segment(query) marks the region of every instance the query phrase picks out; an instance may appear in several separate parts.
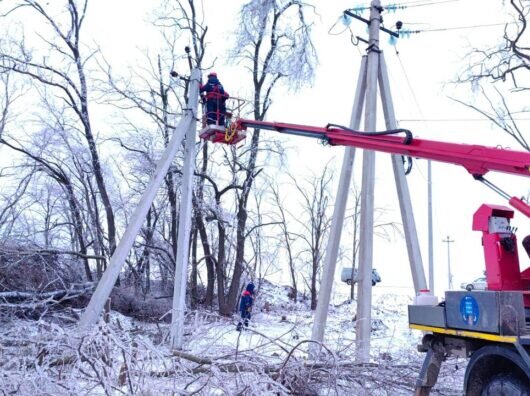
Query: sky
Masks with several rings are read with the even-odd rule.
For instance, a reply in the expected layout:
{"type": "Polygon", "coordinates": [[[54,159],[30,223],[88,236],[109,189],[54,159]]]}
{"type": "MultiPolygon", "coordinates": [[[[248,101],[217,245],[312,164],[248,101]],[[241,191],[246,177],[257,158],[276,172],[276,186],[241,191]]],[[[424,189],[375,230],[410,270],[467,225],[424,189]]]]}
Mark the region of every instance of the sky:
{"type": "MultiPolygon", "coordinates": [[[[504,12],[500,1],[492,0],[447,0],[427,1],[400,1],[410,7],[383,14],[385,27],[392,28],[399,19],[409,30],[431,30],[398,40],[396,45],[388,44],[386,34],[381,33],[381,45],[387,64],[396,116],[401,127],[410,129],[416,137],[453,142],[460,142],[517,148],[516,144],[484,120],[475,112],[451,100],[451,96],[472,102],[478,100],[476,92],[467,86],[456,86],[450,82],[466,67],[466,55],[472,47],[492,46],[499,42],[505,26],[478,27],[512,21],[504,12]],[[452,29],[464,26],[477,26],[469,29],[452,29]]],[[[331,123],[348,125],[362,53],[366,50],[363,45],[352,46],[349,33],[340,18],[344,9],[365,5],[369,2],[335,0],[331,1],[315,0],[313,39],[319,59],[315,80],[296,93],[283,89],[276,92],[267,120],[322,126],[331,123]]],[[[448,236],[452,239],[450,256],[455,286],[480,276],[484,268],[480,234],[471,230],[472,215],[482,203],[506,204],[503,199],[473,179],[463,168],[445,164],[433,163],[433,193],[435,292],[440,295],[447,285],[447,245],[441,241],[448,236]]],[[[116,70],[136,67],[144,62],[143,52],[156,51],[160,37],[150,22],[153,18],[152,2],[136,0],[95,1],[90,2],[86,36],[90,42],[96,43],[107,60],[116,70]]],[[[250,81],[244,78],[238,65],[230,64],[226,54],[234,47],[229,35],[237,29],[238,11],[244,1],[204,0],[198,3],[203,10],[209,30],[207,35],[209,59],[224,85],[232,96],[249,97],[250,81]]],[[[327,163],[336,171],[332,193],[336,190],[343,149],[339,147],[325,147],[312,140],[297,137],[277,136],[290,151],[285,168],[294,176],[300,178],[319,173],[327,163]]],[[[391,242],[375,238],[374,264],[384,280],[378,287],[397,287],[409,291],[412,285],[404,239],[396,236],[391,242]]],[[[407,178],[410,188],[424,264],[427,267],[427,162],[415,160],[412,172],[407,178]]],[[[378,153],[376,168],[376,207],[387,208],[389,220],[401,221],[389,156],[378,153]]],[[[528,180],[501,174],[491,174],[490,179],[513,196],[528,195],[528,180]]],[[[519,229],[519,241],[530,232],[529,222],[517,213],[513,222],[519,229]]],[[[354,184],[361,185],[362,150],[356,151],[354,184]]],[[[361,22],[351,21],[350,27],[358,35],[367,37],[366,29],[361,22]]],[[[382,110],[378,108],[378,130],[384,130],[382,110]]],[[[528,103],[525,93],[519,93],[514,100],[518,103],[528,103]]],[[[527,257],[520,255],[522,269],[530,264],[527,257]]],[[[340,265],[337,269],[337,282],[340,278],[340,265]]],[[[184,61],[179,67],[186,71],[184,61]]],[[[396,3],[382,2],[383,6],[396,3]]]]}
{"type": "MultiPolygon", "coordinates": [[[[476,113],[451,100],[450,95],[473,103],[475,94],[470,87],[456,87],[451,83],[466,66],[465,59],[470,48],[490,46],[498,42],[505,26],[495,26],[436,31],[413,34],[391,46],[386,35],[381,33],[381,44],[387,64],[396,115],[401,127],[410,128],[416,137],[436,140],[517,147],[476,113]]],[[[319,61],[314,82],[297,93],[283,89],[276,93],[267,120],[323,126],[330,122],[348,125],[362,53],[366,50],[362,45],[352,46],[349,33],[340,18],[344,9],[365,5],[369,2],[335,0],[330,2],[314,1],[316,13],[313,38],[319,61]]],[[[450,256],[454,286],[481,276],[484,266],[479,233],[471,230],[472,215],[482,202],[505,204],[500,197],[472,179],[463,168],[433,162],[433,199],[435,292],[440,295],[448,284],[447,263],[447,244],[442,242],[448,235],[451,239],[450,256]]],[[[114,67],[139,61],[139,52],[155,50],[159,35],[149,24],[153,11],[149,2],[117,0],[103,4],[94,1],[91,7],[94,38],[114,67]]],[[[474,0],[409,2],[408,8],[382,14],[385,26],[391,28],[399,19],[407,30],[428,30],[502,23],[512,20],[503,11],[501,2],[490,0],[480,1],[480,8],[474,0]]],[[[250,87],[248,79],[241,78],[241,69],[228,62],[226,54],[234,47],[229,35],[236,30],[239,9],[244,2],[205,0],[201,4],[209,30],[207,38],[211,64],[232,96],[249,97],[250,87]]],[[[322,146],[316,142],[298,137],[280,136],[283,144],[292,149],[287,160],[287,171],[299,178],[319,173],[328,162],[336,172],[332,193],[336,190],[343,149],[322,146]]],[[[384,278],[381,287],[395,286],[409,291],[412,285],[404,239],[398,236],[390,242],[375,238],[374,265],[384,278]]],[[[424,265],[428,264],[427,241],[427,174],[426,161],[414,161],[413,171],[407,178],[410,188],[424,265]]],[[[389,219],[400,221],[399,208],[388,154],[378,154],[376,168],[376,206],[387,209],[389,219]]],[[[496,174],[489,177],[512,195],[522,196],[528,194],[528,183],[520,178],[496,174]]],[[[516,214],[513,224],[519,227],[519,240],[530,231],[523,217],[516,214]]],[[[361,185],[362,151],[357,149],[354,183],[361,185]]],[[[350,26],[356,35],[367,37],[366,27],[360,22],[352,21],[350,26]]],[[[383,114],[378,108],[378,129],[384,129],[383,114]]],[[[528,258],[521,256],[521,267],[529,266],[528,258]]],[[[338,265],[336,278],[338,283],[340,269],[338,265]]]]}
{"type": "MultiPolygon", "coordinates": [[[[415,136],[428,139],[509,147],[519,149],[516,145],[473,111],[451,100],[450,96],[472,102],[477,99],[470,87],[456,87],[451,83],[466,66],[466,55],[471,48],[496,45],[503,34],[504,25],[420,33],[398,40],[396,47],[389,44],[385,35],[381,33],[381,44],[388,67],[396,116],[400,126],[411,129],[415,136]]],[[[320,18],[314,29],[314,40],[320,63],[314,83],[298,93],[286,92],[276,97],[267,120],[324,126],[329,122],[348,125],[350,116],[363,46],[354,47],[347,32],[338,35],[344,28],[340,21],[334,26],[344,9],[368,4],[360,1],[315,1],[320,18]]],[[[471,230],[472,216],[482,203],[506,204],[503,199],[476,181],[462,168],[446,164],[433,163],[433,195],[435,290],[439,296],[447,286],[447,244],[442,242],[448,235],[451,239],[450,256],[454,287],[481,276],[484,266],[480,234],[471,230]]],[[[501,1],[488,1],[460,0],[413,7],[383,14],[385,26],[392,28],[397,20],[404,21],[404,29],[417,30],[498,24],[512,20],[503,11],[501,1]]],[[[281,136],[287,146],[297,149],[288,159],[289,171],[301,175],[318,172],[329,161],[336,170],[337,183],[343,149],[323,147],[317,143],[303,138],[281,136]]],[[[380,286],[410,287],[412,283],[404,240],[399,237],[391,242],[375,239],[374,264],[384,279],[380,286]]],[[[414,161],[413,171],[408,178],[424,263],[428,264],[427,241],[427,161],[414,161]]],[[[378,153],[376,168],[376,206],[387,208],[395,221],[401,221],[389,156],[378,153]]],[[[222,26],[213,25],[212,36],[231,31],[236,22],[230,22],[231,15],[235,16],[240,2],[227,2],[204,1],[206,13],[218,16],[225,9],[222,26]]],[[[528,180],[501,174],[492,174],[488,177],[512,195],[520,196],[528,194],[528,180]]],[[[215,66],[224,73],[223,82],[232,92],[240,82],[237,76],[230,74],[231,66],[215,66]]],[[[513,222],[519,229],[518,235],[520,240],[530,232],[527,220],[517,213],[513,222]]],[[[361,185],[362,150],[356,151],[354,183],[361,185]]],[[[360,22],[352,21],[350,26],[357,34],[367,37],[365,28],[360,22]]],[[[378,129],[384,130],[382,110],[378,109],[378,129]]],[[[526,255],[521,254],[521,268],[530,264],[526,255]]],[[[521,102],[525,102],[524,96],[519,94],[521,102]]]]}

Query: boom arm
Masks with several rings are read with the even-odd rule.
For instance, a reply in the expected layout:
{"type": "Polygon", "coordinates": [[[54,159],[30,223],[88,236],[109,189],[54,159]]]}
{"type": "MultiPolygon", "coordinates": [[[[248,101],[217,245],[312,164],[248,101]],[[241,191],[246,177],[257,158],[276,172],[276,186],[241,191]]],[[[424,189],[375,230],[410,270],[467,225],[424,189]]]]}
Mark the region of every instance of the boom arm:
{"type": "MultiPolygon", "coordinates": [[[[523,176],[530,177],[530,153],[506,149],[474,145],[442,142],[408,137],[404,138],[390,135],[386,133],[370,133],[355,131],[338,126],[317,127],[293,124],[240,119],[236,123],[236,127],[239,131],[251,128],[276,131],[282,133],[316,138],[324,141],[332,145],[348,146],[376,151],[413,157],[454,164],[462,166],[478,180],[482,181],[509,200],[510,205],[530,218],[530,206],[517,197],[511,197],[485,180],[483,176],[490,171],[496,171],[523,176]]],[[[409,132],[405,130],[397,130],[396,132],[409,132]]]]}

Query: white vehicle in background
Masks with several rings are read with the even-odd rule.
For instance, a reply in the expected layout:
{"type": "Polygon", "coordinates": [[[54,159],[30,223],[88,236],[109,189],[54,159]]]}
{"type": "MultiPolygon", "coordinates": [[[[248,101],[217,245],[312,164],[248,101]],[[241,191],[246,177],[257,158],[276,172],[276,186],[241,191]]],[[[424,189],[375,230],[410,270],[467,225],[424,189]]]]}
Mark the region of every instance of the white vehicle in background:
{"type": "Polygon", "coordinates": [[[481,277],[476,279],[471,282],[465,282],[461,283],[461,288],[464,289],[471,291],[472,290],[486,290],[487,288],[487,284],[486,277],[481,277]]]}
{"type": "MultiPolygon", "coordinates": [[[[346,267],[342,269],[341,276],[341,281],[345,282],[349,285],[351,285],[353,280],[354,283],[358,282],[357,267],[354,272],[352,267],[346,267]]],[[[376,269],[372,269],[372,286],[374,286],[378,283],[381,282],[381,278],[379,274],[376,269]]]]}

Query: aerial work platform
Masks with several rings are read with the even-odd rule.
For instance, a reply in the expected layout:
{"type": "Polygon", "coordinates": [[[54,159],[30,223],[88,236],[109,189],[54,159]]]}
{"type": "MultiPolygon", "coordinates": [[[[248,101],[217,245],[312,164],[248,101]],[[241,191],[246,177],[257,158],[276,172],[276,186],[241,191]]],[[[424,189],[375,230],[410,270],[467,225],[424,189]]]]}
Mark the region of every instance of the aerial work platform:
{"type": "Polygon", "coordinates": [[[246,105],[246,101],[240,98],[231,97],[226,100],[226,112],[221,113],[217,111],[212,118],[212,113],[208,113],[204,105],[203,110],[202,128],[199,133],[201,139],[215,143],[220,143],[234,145],[242,141],[246,138],[246,131],[241,129],[238,122],[233,122],[232,120],[234,115],[236,120],[239,120],[241,116],[241,109],[246,105]],[[212,119],[215,123],[211,123],[212,119]]]}
{"type": "Polygon", "coordinates": [[[238,143],[246,138],[246,131],[238,131],[237,129],[233,129],[231,124],[227,127],[213,124],[211,125],[207,125],[200,130],[199,135],[201,139],[215,143],[222,143],[226,144],[233,145],[238,143]]]}

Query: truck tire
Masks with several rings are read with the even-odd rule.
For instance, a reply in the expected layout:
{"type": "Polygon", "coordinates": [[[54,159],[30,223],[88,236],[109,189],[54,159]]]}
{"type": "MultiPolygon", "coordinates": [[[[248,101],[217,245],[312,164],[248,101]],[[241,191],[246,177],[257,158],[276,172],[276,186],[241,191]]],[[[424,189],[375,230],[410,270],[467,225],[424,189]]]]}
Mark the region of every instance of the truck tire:
{"type": "Polygon", "coordinates": [[[495,376],[486,384],[481,393],[481,396],[530,396],[530,389],[527,382],[521,379],[520,377],[513,373],[509,373],[505,374],[502,374],[495,376]]]}
{"type": "Polygon", "coordinates": [[[490,344],[482,347],[473,352],[468,363],[464,379],[464,391],[466,396],[486,396],[501,395],[530,396],[530,366],[525,361],[518,351],[512,345],[490,344]]]}
{"type": "Polygon", "coordinates": [[[346,281],[347,285],[351,286],[352,282],[352,281],[353,280],[349,279],[347,280],[346,281]]]}

